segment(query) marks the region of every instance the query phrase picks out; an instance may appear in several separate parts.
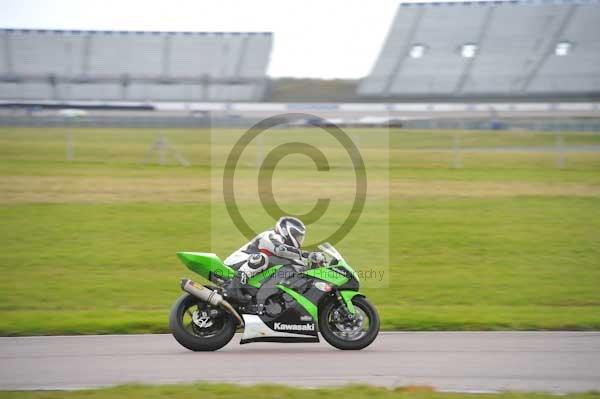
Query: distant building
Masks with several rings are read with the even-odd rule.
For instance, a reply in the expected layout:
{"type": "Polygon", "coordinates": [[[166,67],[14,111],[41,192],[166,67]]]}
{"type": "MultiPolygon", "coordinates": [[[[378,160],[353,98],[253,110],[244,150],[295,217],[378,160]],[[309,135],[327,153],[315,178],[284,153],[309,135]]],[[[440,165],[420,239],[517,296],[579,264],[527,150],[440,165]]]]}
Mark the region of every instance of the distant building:
{"type": "Polygon", "coordinates": [[[95,31],[30,30],[22,29],[1,29],[0,34],[0,99],[21,100],[67,100],[152,101],[256,101],[263,98],[266,87],[266,71],[272,46],[272,33],[262,33],[95,31]]]}
{"type": "Polygon", "coordinates": [[[550,100],[574,98],[587,99],[600,99],[600,3],[596,0],[526,0],[516,1],[433,3],[401,3],[379,56],[370,74],[359,85],[358,94],[366,98],[433,99],[537,99],[550,100]]]}

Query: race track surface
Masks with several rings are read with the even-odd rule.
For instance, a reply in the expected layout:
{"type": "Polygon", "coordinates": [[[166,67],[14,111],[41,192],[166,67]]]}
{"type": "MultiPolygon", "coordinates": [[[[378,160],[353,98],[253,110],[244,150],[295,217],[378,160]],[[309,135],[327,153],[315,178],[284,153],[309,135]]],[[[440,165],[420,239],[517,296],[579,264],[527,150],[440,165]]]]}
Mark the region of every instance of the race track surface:
{"type": "Polygon", "coordinates": [[[183,348],[169,335],[143,335],[0,338],[0,390],[19,389],[73,389],[135,382],[149,384],[207,381],[249,384],[263,382],[309,386],[335,385],[357,383],[387,386],[428,385],[440,390],[467,391],[528,390],[562,392],[600,390],[600,332],[554,332],[408,333],[382,333],[372,346],[357,352],[338,351],[326,343],[310,344],[255,343],[239,346],[239,334],[222,350],[210,353],[193,353],[183,348]]]}

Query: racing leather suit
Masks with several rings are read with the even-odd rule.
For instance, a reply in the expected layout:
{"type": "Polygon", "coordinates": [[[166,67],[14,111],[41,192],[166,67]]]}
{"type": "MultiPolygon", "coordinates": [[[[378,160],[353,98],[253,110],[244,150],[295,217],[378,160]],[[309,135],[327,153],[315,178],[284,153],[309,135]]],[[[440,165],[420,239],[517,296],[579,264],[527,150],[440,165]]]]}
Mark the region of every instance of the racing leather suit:
{"type": "Polygon", "coordinates": [[[240,248],[224,260],[224,263],[243,273],[248,279],[253,276],[268,268],[270,257],[274,255],[276,257],[294,260],[300,260],[308,255],[308,253],[297,248],[284,243],[284,238],[279,234],[273,230],[268,230],[259,234],[252,240],[240,248]]]}

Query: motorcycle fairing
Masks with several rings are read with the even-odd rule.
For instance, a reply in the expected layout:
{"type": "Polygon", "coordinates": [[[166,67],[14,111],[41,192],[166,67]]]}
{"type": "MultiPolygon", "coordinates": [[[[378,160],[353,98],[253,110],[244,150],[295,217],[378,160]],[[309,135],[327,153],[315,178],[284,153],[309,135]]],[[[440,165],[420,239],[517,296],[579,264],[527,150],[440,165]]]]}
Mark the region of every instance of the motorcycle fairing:
{"type": "MultiPolygon", "coordinates": [[[[284,308],[279,314],[269,314],[267,307],[260,315],[242,315],[246,324],[240,344],[252,342],[319,342],[318,331],[318,310],[317,305],[325,293],[312,286],[312,279],[297,272],[293,277],[281,279],[276,275],[264,281],[256,296],[258,304],[267,305],[269,298],[282,298],[284,308]]],[[[281,275],[290,276],[282,271],[281,275]]],[[[287,266],[283,266],[289,270],[294,270],[287,266]]]]}
{"type": "MultiPolygon", "coordinates": [[[[270,322],[266,323],[262,317],[258,315],[244,314],[242,315],[245,325],[240,344],[244,344],[254,342],[320,342],[316,331],[317,329],[314,323],[312,323],[313,329],[313,334],[307,334],[288,331],[281,331],[273,330],[275,322],[270,322]]],[[[310,328],[311,324],[306,323],[297,326],[306,326],[306,328],[310,328]]]]}
{"type": "Polygon", "coordinates": [[[217,279],[226,280],[231,279],[235,274],[235,270],[232,268],[224,264],[220,258],[215,253],[187,252],[177,252],[178,258],[192,271],[211,281],[213,281],[216,276],[217,279]]]}
{"type": "Polygon", "coordinates": [[[283,265],[277,265],[270,267],[254,276],[248,279],[248,283],[247,284],[255,288],[260,288],[260,287],[265,280],[266,280],[278,271],[282,266],[283,265]]]}

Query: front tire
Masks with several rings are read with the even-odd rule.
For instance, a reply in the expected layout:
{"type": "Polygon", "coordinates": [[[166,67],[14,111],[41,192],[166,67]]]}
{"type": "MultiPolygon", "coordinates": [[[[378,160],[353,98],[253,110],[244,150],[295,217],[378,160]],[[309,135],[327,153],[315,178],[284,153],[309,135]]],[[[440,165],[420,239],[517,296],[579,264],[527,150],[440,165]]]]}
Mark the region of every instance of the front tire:
{"type": "Polygon", "coordinates": [[[340,320],[341,307],[346,307],[335,300],[329,301],[320,312],[319,317],[319,328],[323,337],[328,343],[337,348],[343,350],[359,350],[365,348],[373,342],[378,334],[380,326],[380,320],[376,310],[370,302],[365,298],[361,296],[356,296],[351,299],[355,309],[356,324],[349,326],[349,323],[345,323],[340,320]],[[362,319],[358,325],[358,318],[362,319]]]}
{"type": "Polygon", "coordinates": [[[214,351],[219,349],[226,345],[231,340],[235,333],[236,329],[236,320],[228,313],[222,309],[213,307],[207,303],[200,300],[188,293],[181,295],[172,307],[169,319],[169,326],[173,336],[181,345],[190,350],[195,351],[214,351]],[[204,319],[202,321],[203,325],[198,325],[198,315],[202,312],[208,314],[215,313],[219,312],[214,318],[204,319]],[[196,314],[196,320],[194,320],[194,314],[196,314]]]}

